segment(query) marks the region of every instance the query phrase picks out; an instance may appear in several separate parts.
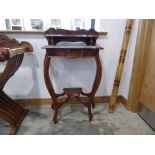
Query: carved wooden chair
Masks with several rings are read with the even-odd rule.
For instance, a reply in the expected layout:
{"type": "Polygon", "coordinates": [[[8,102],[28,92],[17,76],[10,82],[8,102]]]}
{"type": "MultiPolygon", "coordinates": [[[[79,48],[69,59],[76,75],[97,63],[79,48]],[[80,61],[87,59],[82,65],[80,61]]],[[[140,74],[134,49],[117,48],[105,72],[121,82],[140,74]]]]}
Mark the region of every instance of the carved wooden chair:
{"type": "Polygon", "coordinates": [[[17,131],[19,127],[22,122],[28,111],[23,108],[16,103],[7,95],[5,93],[3,90],[4,87],[7,82],[14,74],[17,71],[21,64],[24,56],[25,51],[26,52],[32,52],[33,50],[33,49],[30,43],[26,42],[19,42],[15,39],[11,39],[4,35],[1,35],[0,33],[0,62],[8,61],[7,62],[7,63],[4,70],[0,74],[0,117],[9,123],[12,127],[10,134],[16,134],[17,131]]]}

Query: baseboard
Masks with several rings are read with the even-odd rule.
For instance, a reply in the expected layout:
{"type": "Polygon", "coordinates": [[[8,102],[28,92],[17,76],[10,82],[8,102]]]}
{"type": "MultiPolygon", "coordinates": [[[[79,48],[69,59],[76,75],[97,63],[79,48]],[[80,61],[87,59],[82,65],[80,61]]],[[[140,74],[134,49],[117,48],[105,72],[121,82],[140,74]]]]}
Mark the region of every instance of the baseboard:
{"type": "Polygon", "coordinates": [[[127,104],[127,100],[124,96],[120,95],[119,97],[118,95],[118,101],[122,103],[126,108],[127,104]]]}
{"type": "MultiPolygon", "coordinates": [[[[52,102],[50,98],[34,98],[30,99],[16,99],[15,102],[16,102],[22,106],[36,106],[47,105],[51,105],[52,102]]],[[[96,96],[94,97],[95,103],[99,104],[108,103],[110,102],[110,96],[96,96]]],[[[126,108],[126,100],[123,96],[119,95],[117,98],[117,102],[118,102],[122,103],[126,108]]],[[[77,100],[74,98],[72,98],[66,103],[71,104],[78,104],[77,100]]],[[[80,98],[84,101],[86,101],[89,99],[86,97],[82,97],[80,98]]],[[[65,100],[65,99],[66,98],[62,98],[58,100],[61,102],[65,100]]]]}

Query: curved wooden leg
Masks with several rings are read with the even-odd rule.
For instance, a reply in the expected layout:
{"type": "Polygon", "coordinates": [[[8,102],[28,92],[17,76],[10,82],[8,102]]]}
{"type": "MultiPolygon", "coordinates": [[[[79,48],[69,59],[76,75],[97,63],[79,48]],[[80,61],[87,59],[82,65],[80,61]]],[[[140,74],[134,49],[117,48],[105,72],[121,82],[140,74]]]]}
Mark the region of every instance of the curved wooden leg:
{"type": "Polygon", "coordinates": [[[96,108],[95,107],[94,97],[91,97],[90,99],[92,108],[96,108]]]}
{"type": "Polygon", "coordinates": [[[12,104],[13,106],[12,108],[15,108],[17,111],[21,113],[23,112],[23,108],[10,98],[7,94],[4,93],[3,91],[0,92],[0,97],[2,97],[2,98],[4,97],[6,101],[6,103],[8,103],[8,104],[12,104]],[[4,96],[2,97],[2,96],[4,96]]]}
{"type": "Polygon", "coordinates": [[[18,110],[18,109],[12,101],[11,103],[9,99],[9,102],[8,99],[2,95],[1,91],[0,94],[0,103],[2,108],[3,106],[3,110],[4,109],[14,116],[17,120],[19,116],[23,111],[22,112],[18,110]]]}
{"type": "Polygon", "coordinates": [[[51,97],[53,101],[52,105],[51,106],[54,111],[54,113],[53,120],[55,124],[57,123],[58,109],[56,102],[57,103],[56,101],[57,95],[54,90],[53,86],[50,79],[49,72],[51,57],[48,57],[47,53],[45,56],[44,63],[44,77],[46,86],[51,97]]]}
{"type": "MultiPolygon", "coordinates": [[[[93,117],[91,110],[91,107],[95,108],[94,96],[99,86],[101,80],[102,74],[102,68],[99,56],[99,54],[95,57],[96,65],[96,74],[94,82],[92,88],[91,92],[87,94],[88,93],[83,93],[81,88],[64,88],[64,93],[60,94],[56,94],[55,92],[49,76],[49,69],[50,65],[51,57],[48,57],[47,53],[45,56],[44,63],[44,77],[46,86],[51,97],[53,101],[52,106],[51,106],[54,111],[54,114],[53,119],[54,123],[58,123],[57,122],[58,109],[62,106],[62,104],[66,103],[71,96],[76,96],[80,102],[79,96],[80,94],[85,95],[90,98],[90,102],[85,106],[88,108],[89,121],[90,121],[94,118],[93,117]],[[57,99],[60,95],[61,96],[66,94],[68,96],[66,101],[62,102],[64,103],[59,103],[58,104],[57,99]]],[[[84,102],[83,104],[85,104],[84,102]]]]}
{"type": "Polygon", "coordinates": [[[91,107],[92,106],[94,109],[95,107],[94,96],[99,86],[101,80],[102,74],[102,68],[99,56],[99,54],[95,57],[96,63],[96,74],[92,89],[91,93],[89,95],[91,101],[91,106],[90,106],[88,106],[89,121],[91,121],[93,118],[93,116],[91,112],[91,107]]]}
{"type": "Polygon", "coordinates": [[[7,96],[4,92],[0,91],[0,117],[1,117],[10,124],[12,128],[11,129],[10,134],[16,134],[17,131],[20,126],[20,125],[25,117],[28,111],[29,110],[26,110],[21,107],[7,96]]]}
{"type": "Polygon", "coordinates": [[[88,105],[88,109],[89,121],[92,121],[93,117],[91,110],[91,104],[89,107],[88,105]]]}
{"type": "Polygon", "coordinates": [[[15,135],[17,132],[19,128],[25,117],[29,111],[28,109],[24,109],[24,111],[22,115],[21,115],[19,120],[18,121],[17,125],[13,127],[12,128],[10,132],[10,135],[15,135]]]}
{"type": "Polygon", "coordinates": [[[56,109],[54,112],[53,120],[56,125],[57,122],[58,110],[56,109]]]}
{"type": "Polygon", "coordinates": [[[95,106],[94,97],[97,90],[101,81],[102,73],[102,68],[99,56],[98,54],[95,58],[96,64],[96,74],[94,82],[92,87],[92,91],[88,94],[82,93],[85,95],[89,97],[91,101],[93,109],[94,107],[95,109],[95,106]]]}
{"type": "Polygon", "coordinates": [[[45,83],[49,93],[50,93],[51,98],[54,100],[56,100],[57,96],[55,92],[52,84],[50,79],[49,72],[50,65],[51,57],[48,57],[47,53],[45,56],[44,63],[44,77],[45,83]]]}
{"type": "Polygon", "coordinates": [[[90,92],[91,96],[95,97],[94,96],[98,88],[101,81],[102,73],[102,68],[99,56],[98,54],[95,58],[96,62],[96,74],[92,89],[91,94],[90,92]]]}
{"type": "Polygon", "coordinates": [[[20,66],[24,55],[22,54],[23,55],[14,56],[13,58],[9,59],[5,68],[0,78],[0,117],[1,117],[10,124],[12,128],[11,129],[10,134],[16,134],[17,131],[19,127],[26,115],[28,111],[29,110],[26,110],[13,101],[12,99],[3,92],[3,88],[7,82],[14,74],[20,66]]]}
{"type": "Polygon", "coordinates": [[[101,80],[102,74],[102,68],[99,56],[99,54],[95,57],[96,65],[96,74],[95,79],[93,84],[92,89],[90,93],[87,93],[81,92],[81,94],[86,96],[89,97],[91,105],[89,106],[88,104],[87,108],[88,107],[89,120],[91,121],[93,117],[93,116],[91,112],[91,107],[94,108],[95,108],[94,96],[99,86],[101,80]]]}

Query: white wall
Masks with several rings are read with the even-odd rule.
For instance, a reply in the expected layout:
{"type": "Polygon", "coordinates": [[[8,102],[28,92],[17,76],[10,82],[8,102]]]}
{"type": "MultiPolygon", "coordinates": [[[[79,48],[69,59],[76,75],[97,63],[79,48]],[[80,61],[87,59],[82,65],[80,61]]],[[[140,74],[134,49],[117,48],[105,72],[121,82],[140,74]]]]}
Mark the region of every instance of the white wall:
{"type": "Polygon", "coordinates": [[[0,19],[0,30],[6,30],[6,26],[5,19],[0,19]]]}
{"type": "MultiPolygon", "coordinates": [[[[23,61],[22,65],[13,77],[9,81],[6,85],[4,91],[13,98],[46,98],[50,97],[48,92],[44,83],[43,70],[43,64],[45,51],[41,49],[42,46],[47,45],[47,42],[43,35],[39,34],[5,34],[11,38],[13,37],[20,41],[24,40],[30,42],[34,48],[34,52],[31,54],[26,54],[23,61]]],[[[101,63],[102,61],[103,74],[100,86],[97,92],[96,96],[111,95],[116,69],[117,67],[120,50],[123,37],[126,20],[120,19],[122,20],[102,20],[101,25],[101,30],[109,32],[107,36],[100,36],[97,42],[100,45],[105,48],[100,53],[101,63]]],[[[95,75],[95,62],[92,58],[82,59],[63,59],[57,58],[52,61],[51,78],[56,92],[61,92],[61,89],[65,87],[83,87],[84,91],[89,92],[91,88],[95,75]]],[[[132,64],[135,45],[135,41],[137,30],[138,20],[136,20],[134,24],[133,30],[131,36],[129,47],[122,79],[119,94],[124,95],[127,99],[129,83],[130,81],[132,64]]]]}

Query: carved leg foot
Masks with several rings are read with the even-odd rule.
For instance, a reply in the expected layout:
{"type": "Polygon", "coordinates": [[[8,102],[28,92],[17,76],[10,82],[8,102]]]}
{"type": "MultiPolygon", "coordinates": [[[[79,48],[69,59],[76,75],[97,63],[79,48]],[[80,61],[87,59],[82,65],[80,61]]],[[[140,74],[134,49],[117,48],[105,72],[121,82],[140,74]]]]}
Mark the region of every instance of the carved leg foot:
{"type": "Polygon", "coordinates": [[[113,113],[115,109],[115,105],[109,105],[108,113],[109,111],[109,113],[113,113]]]}
{"type": "Polygon", "coordinates": [[[89,121],[92,121],[93,117],[91,110],[91,104],[89,107],[88,105],[88,109],[89,121]]]}
{"type": "Polygon", "coordinates": [[[94,97],[90,97],[90,100],[92,108],[94,109],[95,107],[94,97]]]}
{"type": "Polygon", "coordinates": [[[92,102],[92,107],[94,110],[95,106],[95,102],[92,102]]]}
{"type": "Polygon", "coordinates": [[[54,111],[55,109],[55,107],[53,103],[52,103],[51,107],[54,111]]]}
{"type": "Polygon", "coordinates": [[[56,125],[57,122],[58,110],[55,110],[54,113],[53,120],[56,125]]]}

